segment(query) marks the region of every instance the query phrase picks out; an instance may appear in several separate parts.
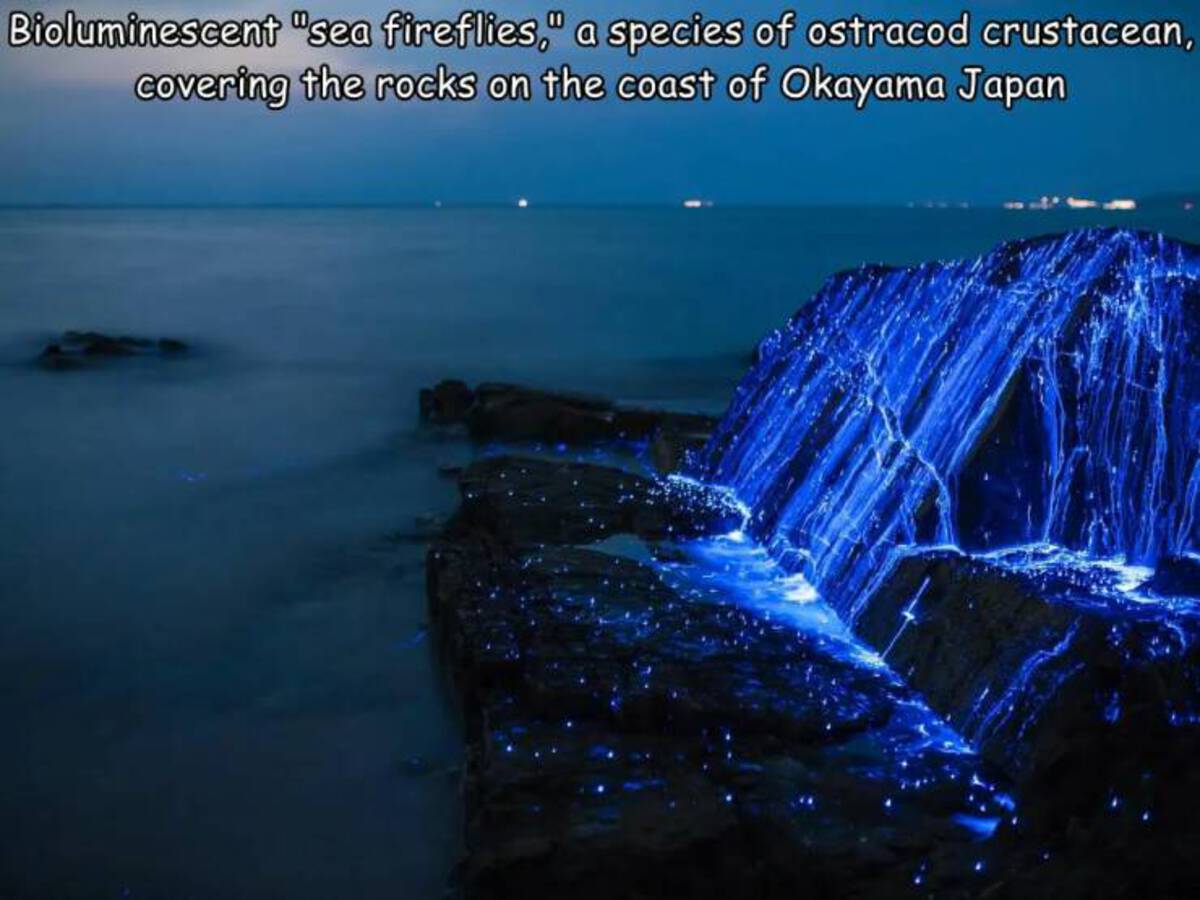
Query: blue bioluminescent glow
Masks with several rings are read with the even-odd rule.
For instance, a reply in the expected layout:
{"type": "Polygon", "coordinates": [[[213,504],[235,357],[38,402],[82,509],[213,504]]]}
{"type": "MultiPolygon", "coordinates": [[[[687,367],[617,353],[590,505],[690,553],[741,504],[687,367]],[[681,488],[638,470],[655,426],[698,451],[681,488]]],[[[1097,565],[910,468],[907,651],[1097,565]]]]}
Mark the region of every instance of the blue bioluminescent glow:
{"type": "Polygon", "coordinates": [[[728,486],[751,511],[744,531],[761,541],[785,569],[802,572],[851,623],[906,547],[943,543],[981,552],[1018,544],[1048,544],[1130,566],[1151,566],[1162,553],[1186,553],[1200,541],[1200,250],[1159,236],[1119,230],[1089,230],[1058,237],[1008,244],[979,259],[898,269],[866,267],[833,278],[784,328],[768,337],[699,465],[706,480],[728,486]]]}
{"type": "MultiPolygon", "coordinates": [[[[799,573],[787,574],[761,547],[736,533],[719,538],[690,541],[680,545],[686,560],[656,562],[659,575],[689,603],[715,603],[745,610],[746,640],[751,641],[764,630],[794,634],[798,657],[791,664],[813,673],[813,679],[802,682],[823,708],[841,712],[857,703],[854,685],[863,679],[888,698],[893,707],[889,715],[843,749],[829,752],[843,755],[847,774],[879,787],[883,812],[888,813],[912,799],[942,794],[947,818],[979,840],[990,837],[1002,819],[1011,815],[1015,802],[983,774],[984,762],[960,735],[899,680],[881,657],[856,638],[799,573]],[[804,659],[813,651],[847,666],[838,676],[804,659]]],[[[794,807],[802,812],[814,809],[824,799],[817,793],[798,797],[794,807]]]]}

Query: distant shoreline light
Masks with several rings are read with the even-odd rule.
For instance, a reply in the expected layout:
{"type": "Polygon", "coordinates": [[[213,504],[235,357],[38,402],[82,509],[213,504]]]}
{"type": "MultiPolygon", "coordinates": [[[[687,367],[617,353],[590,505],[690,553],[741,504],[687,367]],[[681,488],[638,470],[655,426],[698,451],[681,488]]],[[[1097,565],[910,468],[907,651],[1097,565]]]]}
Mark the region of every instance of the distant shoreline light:
{"type": "Polygon", "coordinates": [[[1135,211],[1138,207],[1136,200],[1125,198],[1118,198],[1102,202],[1086,198],[1051,196],[1044,196],[1032,201],[1011,200],[1003,202],[1002,207],[1007,210],[1033,210],[1044,211],[1065,208],[1073,210],[1085,210],[1101,208],[1107,211],[1135,211]]]}

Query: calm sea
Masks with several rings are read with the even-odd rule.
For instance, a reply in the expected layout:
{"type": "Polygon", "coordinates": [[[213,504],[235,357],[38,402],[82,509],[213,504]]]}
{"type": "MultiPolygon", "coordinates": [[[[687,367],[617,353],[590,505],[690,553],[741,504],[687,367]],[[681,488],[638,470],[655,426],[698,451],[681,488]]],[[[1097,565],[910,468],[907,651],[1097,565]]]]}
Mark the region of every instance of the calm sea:
{"type": "Polygon", "coordinates": [[[417,388],[448,375],[600,391],[626,400],[719,412],[757,338],[786,318],[833,271],[866,262],[904,263],[978,253],[1003,239],[1096,224],[1134,224],[1200,242],[1200,216],[848,209],[714,210],[3,211],[0,215],[0,750],[1,794],[0,897],[438,897],[460,849],[459,728],[426,631],[420,532],[425,518],[446,513],[455,493],[435,470],[469,457],[461,441],[417,429],[417,388]],[[196,347],[189,359],[119,363],[96,372],[51,374],[31,365],[43,343],[69,327],[182,338],[196,347]]]}

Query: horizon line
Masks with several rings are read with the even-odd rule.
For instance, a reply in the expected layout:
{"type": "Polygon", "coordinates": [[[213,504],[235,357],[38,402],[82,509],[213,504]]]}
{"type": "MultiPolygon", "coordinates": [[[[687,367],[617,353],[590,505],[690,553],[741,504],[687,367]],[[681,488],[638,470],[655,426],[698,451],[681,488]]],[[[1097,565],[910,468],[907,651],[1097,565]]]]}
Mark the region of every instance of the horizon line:
{"type": "MultiPolygon", "coordinates": [[[[702,209],[689,209],[686,200],[610,202],[592,201],[530,201],[522,207],[519,200],[479,201],[436,201],[380,203],[328,202],[94,202],[0,202],[0,211],[69,210],[351,210],[425,210],[429,211],[507,209],[527,212],[544,209],[654,209],[699,212],[721,209],[894,209],[937,211],[968,211],[989,210],[1019,212],[1025,211],[1106,212],[1102,209],[1078,210],[1061,206],[1049,209],[1010,210],[1005,208],[1006,201],[921,200],[916,201],[819,201],[765,202],[741,201],[722,202],[704,198],[702,209]]],[[[1139,205],[1175,196],[1177,192],[1136,198],[1139,205]]]]}

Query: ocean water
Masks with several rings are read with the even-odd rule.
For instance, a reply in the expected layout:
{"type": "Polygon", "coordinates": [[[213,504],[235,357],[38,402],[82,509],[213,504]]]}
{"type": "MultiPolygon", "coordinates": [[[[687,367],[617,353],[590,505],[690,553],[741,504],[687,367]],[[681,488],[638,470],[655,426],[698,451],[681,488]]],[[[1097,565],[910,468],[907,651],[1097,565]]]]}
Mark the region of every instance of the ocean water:
{"type": "Polygon", "coordinates": [[[0,897],[439,897],[461,848],[459,722],[427,629],[421,535],[454,505],[454,489],[436,469],[468,459],[472,451],[458,436],[418,428],[415,392],[444,376],[508,380],[603,393],[628,401],[720,412],[758,337],[794,312],[830,272],[867,262],[901,263],[977,254],[1003,239],[1096,224],[1140,226],[1200,242],[1200,215],[855,209],[715,209],[694,211],[651,209],[0,211],[0,769],[0,897]],[[89,372],[49,373],[32,364],[42,345],[70,327],[181,338],[195,347],[187,359],[117,361],[89,372]]]}

